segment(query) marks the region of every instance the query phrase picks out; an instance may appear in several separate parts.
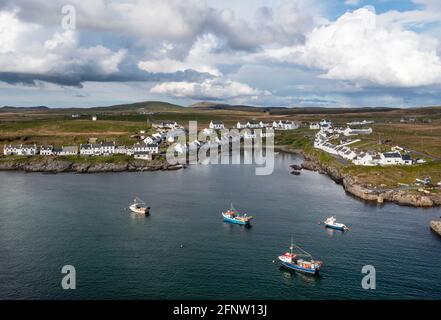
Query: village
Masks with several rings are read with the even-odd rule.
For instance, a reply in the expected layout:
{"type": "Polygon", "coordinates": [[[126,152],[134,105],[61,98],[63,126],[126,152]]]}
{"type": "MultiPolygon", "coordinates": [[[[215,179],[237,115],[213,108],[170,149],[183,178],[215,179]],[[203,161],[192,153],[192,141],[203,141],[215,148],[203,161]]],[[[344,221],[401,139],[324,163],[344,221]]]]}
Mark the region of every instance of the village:
{"type": "MultiPolygon", "coordinates": [[[[136,159],[147,160],[152,160],[154,155],[160,154],[161,148],[172,145],[176,153],[185,153],[191,145],[199,148],[204,144],[209,144],[211,148],[231,143],[230,137],[226,134],[217,137],[217,132],[226,128],[222,121],[210,121],[208,128],[203,128],[202,132],[206,137],[216,133],[216,138],[212,141],[205,142],[196,140],[185,144],[177,142],[177,136],[186,135],[187,130],[175,121],[162,121],[164,122],[151,124],[155,133],[147,135],[145,130],[139,131],[135,136],[140,140],[131,146],[119,145],[114,141],[109,142],[103,141],[98,143],[96,138],[89,138],[88,143],[79,145],[61,146],[46,145],[38,146],[36,144],[28,145],[24,144],[16,145],[9,144],[4,146],[3,155],[8,156],[76,156],[78,155],[87,157],[96,156],[103,156],[122,155],[131,156],[136,159]]],[[[251,120],[243,123],[238,122],[236,126],[230,129],[250,129],[242,132],[238,139],[254,139],[258,136],[254,129],[295,130],[300,126],[295,121],[284,120],[269,122],[259,122],[251,120]]],[[[265,131],[261,133],[261,137],[265,138],[275,134],[274,133],[265,131]]],[[[91,121],[97,121],[97,117],[93,116],[91,121]]]]}
{"type": "Polygon", "coordinates": [[[332,122],[328,120],[322,120],[318,123],[310,123],[310,130],[319,130],[315,136],[314,147],[332,155],[339,157],[355,165],[362,166],[373,166],[406,165],[421,164],[427,161],[423,159],[412,159],[411,155],[403,147],[397,146],[391,147],[391,150],[387,152],[381,152],[369,150],[367,151],[349,147],[351,145],[358,143],[361,139],[351,138],[355,136],[369,135],[373,133],[372,128],[352,128],[356,126],[364,126],[375,123],[372,121],[358,121],[348,122],[346,127],[333,126],[332,122]],[[334,141],[338,141],[338,144],[332,143],[334,141]]]}

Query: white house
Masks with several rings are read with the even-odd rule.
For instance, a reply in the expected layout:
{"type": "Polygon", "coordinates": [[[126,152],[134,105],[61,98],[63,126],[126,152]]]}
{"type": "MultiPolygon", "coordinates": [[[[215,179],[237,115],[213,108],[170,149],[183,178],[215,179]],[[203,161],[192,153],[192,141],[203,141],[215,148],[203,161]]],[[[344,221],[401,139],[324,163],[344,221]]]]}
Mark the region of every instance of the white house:
{"type": "Polygon", "coordinates": [[[36,155],[37,153],[37,147],[34,143],[34,145],[22,145],[21,148],[21,154],[24,155],[30,156],[31,155],[36,155]]]}
{"type": "Polygon", "coordinates": [[[349,148],[345,146],[339,146],[337,150],[339,156],[340,156],[345,159],[350,160],[356,159],[357,155],[354,151],[349,148]]]}
{"type": "Polygon", "coordinates": [[[21,145],[5,145],[3,154],[6,155],[21,155],[21,145]]]}
{"type": "Polygon", "coordinates": [[[92,144],[92,151],[94,155],[101,155],[102,153],[102,151],[101,144],[92,144]]]}
{"type": "Polygon", "coordinates": [[[53,149],[54,149],[52,145],[48,145],[50,146],[41,146],[40,149],[40,155],[43,155],[48,156],[53,155],[53,149]]]}
{"type": "Polygon", "coordinates": [[[85,156],[90,156],[94,154],[93,151],[92,144],[80,144],[80,155],[85,156]]]}
{"type": "Polygon", "coordinates": [[[380,154],[380,159],[379,164],[382,165],[400,165],[404,164],[404,162],[400,153],[398,152],[387,152],[380,154]]]}
{"type": "Polygon", "coordinates": [[[38,150],[36,145],[26,145],[20,144],[22,145],[5,145],[4,148],[4,155],[24,155],[28,156],[32,155],[36,155],[38,150]]]}
{"type": "Polygon", "coordinates": [[[155,154],[159,153],[159,148],[158,144],[152,143],[154,144],[136,143],[133,147],[133,152],[134,154],[142,152],[156,153],[155,154]]]}
{"type": "Polygon", "coordinates": [[[97,116],[95,115],[96,116],[92,116],[92,121],[97,121],[97,116]]]}
{"type": "Polygon", "coordinates": [[[299,126],[298,124],[292,121],[285,120],[287,121],[282,121],[281,125],[281,129],[284,130],[293,130],[298,128],[299,126]]]}
{"type": "Polygon", "coordinates": [[[367,135],[372,133],[373,132],[372,128],[362,129],[355,129],[347,127],[343,132],[343,133],[345,136],[358,135],[367,135]]]}
{"type": "Polygon", "coordinates": [[[413,161],[410,155],[409,154],[405,154],[403,155],[402,156],[403,164],[406,165],[412,165],[413,163],[413,161]]]}
{"type": "Polygon", "coordinates": [[[209,128],[216,130],[224,129],[225,128],[223,122],[221,121],[211,121],[209,125],[209,128]]]}
{"type": "Polygon", "coordinates": [[[378,156],[375,155],[369,152],[365,152],[367,153],[359,153],[355,159],[353,159],[353,163],[356,165],[369,166],[374,166],[378,165],[378,156]]]}
{"type": "Polygon", "coordinates": [[[271,124],[266,122],[260,121],[259,124],[260,128],[266,128],[271,126],[271,124]]]}
{"type": "Polygon", "coordinates": [[[179,124],[175,121],[165,121],[163,122],[158,125],[154,125],[154,127],[164,128],[173,129],[179,127],[179,124]]]}
{"type": "Polygon", "coordinates": [[[319,124],[320,124],[321,127],[331,127],[332,125],[332,121],[324,119],[322,119],[319,124]]]}
{"type": "Polygon", "coordinates": [[[128,148],[126,146],[120,145],[118,146],[116,146],[115,149],[114,154],[122,154],[127,155],[128,153],[128,148]]]}
{"type": "Polygon", "coordinates": [[[143,139],[143,142],[146,144],[155,143],[157,142],[156,138],[155,138],[152,136],[147,136],[147,137],[143,139]]]}
{"type": "Polygon", "coordinates": [[[77,146],[63,146],[60,148],[54,148],[53,151],[54,155],[65,156],[73,155],[77,155],[78,154],[78,150],[77,146]]]}
{"type": "Polygon", "coordinates": [[[237,122],[236,128],[238,129],[242,129],[247,128],[247,123],[245,123],[237,122]]]}
{"type": "Polygon", "coordinates": [[[254,129],[260,128],[260,124],[258,122],[254,121],[248,121],[247,124],[247,128],[254,129]]]}
{"type": "Polygon", "coordinates": [[[115,150],[116,146],[115,142],[104,142],[102,143],[101,144],[101,154],[104,155],[111,155],[115,153],[115,150]]]}
{"type": "Polygon", "coordinates": [[[310,128],[312,130],[320,130],[320,124],[318,123],[310,123],[309,129],[310,128]]]}

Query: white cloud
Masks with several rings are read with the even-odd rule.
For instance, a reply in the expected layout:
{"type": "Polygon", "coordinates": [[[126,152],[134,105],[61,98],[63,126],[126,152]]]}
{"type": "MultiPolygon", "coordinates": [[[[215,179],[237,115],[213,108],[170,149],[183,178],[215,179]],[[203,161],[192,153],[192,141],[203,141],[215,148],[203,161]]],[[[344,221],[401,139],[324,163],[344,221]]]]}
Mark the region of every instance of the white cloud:
{"type": "MultiPolygon", "coordinates": [[[[219,46],[218,39],[213,35],[209,34],[197,39],[183,60],[172,59],[167,57],[155,60],[140,61],[137,66],[144,71],[156,73],[174,73],[179,71],[192,70],[202,73],[207,73],[217,77],[221,75],[220,71],[211,65],[213,63],[211,55],[213,50],[219,46]]],[[[173,50],[173,46],[166,44],[161,48],[159,49],[160,53],[167,55],[169,51],[173,50]]]]}
{"type": "Polygon", "coordinates": [[[35,24],[23,22],[18,19],[16,12],[0,11],[0,71],[6,73],[17,73],[39,75],[46,77],[69,76],[76,78],[89,75],[104,76],[120,71],[118,67],[126,55],[126,50],[122,49],[115,52],[100,45],[85,48],[78,46],[77,34],[71,30],[56,32],[51,35],[49,31],[35,24]]]}
{"type": "Polygon", "coordinates": [[[361,0],[345,0],[345,4],[348,5],[354,6],[359,5],[360,1],[361,0]]]}
{"type": "Polygon", "coordinates": [[[336,21],[324,26],[318,27],[308,35],[305,46],[285,47],[266,51],[267,55],[272,59],[299,63],[314,68],[325,70],[324,78],[340,80],[348,80],[363,84],[372,85],[406,87],[415,87],[441,83],[441,59],[437,54],[438,42],[433,38],[402,29],[395,25],[391,27],[376,23],[376,14],[368,8],[363,8],[355,11],[346,13],[336,21]]]}
{"type": "Polygon", "coordinates": [[[263,91],[253,88],[246,84],[230,80],[214,79],[209,79],[200,83],[192,82],[165,82],[156,85],[150,89],[150,93],[162,94],[176,98],[205,99],[221,100],[238,98],[243,97],[255,97],[261,95],[270,95],[269,91],[263,91]]]}

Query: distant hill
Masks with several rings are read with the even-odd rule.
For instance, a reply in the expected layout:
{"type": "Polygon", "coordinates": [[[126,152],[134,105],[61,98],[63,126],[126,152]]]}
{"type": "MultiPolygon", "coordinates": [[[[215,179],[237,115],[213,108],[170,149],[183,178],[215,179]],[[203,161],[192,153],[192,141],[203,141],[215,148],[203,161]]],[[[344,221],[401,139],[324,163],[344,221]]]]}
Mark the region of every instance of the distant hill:
{"type": "Polygon", "coordinates": [[[270,110],[270,114],[275,115],[284,115],[307,114],[338,114],[357,113],[361,113],[384,112],[389,112],[399,110],[404,110],[397,108],[375,107],[351,108],[337,108],[315,107],[295,107],[293,108],[289,108],[279,109],[275,108],[270,110]]]}
{"type": "Polygon", "coordinates": [[[182,111],[185,107],[165,102],[157,101],[144,101],[146,102],[141,102],[128,104],[124,104],[108,106],[94,107],[87,110],[94,111],[126,111],[136,109],[143,109],[148,112],[175,111],[182,111]]]}
{"type": "Polygon", "coordinates": [[[0,112],[8,112],[27,111],[34,111],[50,109],[48,107],[44,106],[40,106],[24,107],[6,106],[4,106],[0,108],[0,112]]]}
{"type": "Polygon", "coordinates": [[[283,110],[287,108],[283,107],[261,107],[246,105],[236,105],[224,104],[213,102],[198,102],[187,107],[192,108],[194,108],[198,110],[226,110],[250,112],[267,112],[273,110],[283,110]]]}

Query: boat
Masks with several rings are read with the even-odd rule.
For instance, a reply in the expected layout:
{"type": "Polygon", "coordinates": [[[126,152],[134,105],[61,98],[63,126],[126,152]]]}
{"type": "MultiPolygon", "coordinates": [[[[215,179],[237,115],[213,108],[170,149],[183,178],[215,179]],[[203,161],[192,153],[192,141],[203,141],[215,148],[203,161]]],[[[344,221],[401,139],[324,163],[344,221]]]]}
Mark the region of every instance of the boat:
{"type": "Polygon", "coordinates": [[[149,215],[150,209],[150,207],[147,207],[146,203],[142,200],[138,198],[134,198],[133,202],[129,207],[130,210],[135,213],[140,214],[149,215]]]}
{"type": "Polygon", "coordinates": [[[335,217],[332,216],[328,218],[324,221],[325,226],[332,229],[343,231],[345,231],[349,229],[346,225],[341,223],[337,223],[335,217]]]}
{"type": "Polygon", "coordinates": [[[237,211],[233,206],[231,203],[231,206],[229,210],[225,212],[221,212],[225,222],[242,225],[249,225],[251,220],[253,219],[253,217],[246,214],[242,214],[237,211]]]}
{"type": "Polygon", "coordinates": [[[287,269],[296,271],[308,274],[317,275],[319,272],[324,262],[314,260],[312,256],[307,252],[298,246],[293,244],[292,238],[291,240],[290,251],[285,253],[277,258],[281,261],[282,266],[287,269]],[[297,253],[292,252],[296,248],[297,253]]]}

